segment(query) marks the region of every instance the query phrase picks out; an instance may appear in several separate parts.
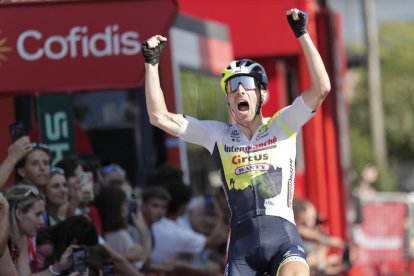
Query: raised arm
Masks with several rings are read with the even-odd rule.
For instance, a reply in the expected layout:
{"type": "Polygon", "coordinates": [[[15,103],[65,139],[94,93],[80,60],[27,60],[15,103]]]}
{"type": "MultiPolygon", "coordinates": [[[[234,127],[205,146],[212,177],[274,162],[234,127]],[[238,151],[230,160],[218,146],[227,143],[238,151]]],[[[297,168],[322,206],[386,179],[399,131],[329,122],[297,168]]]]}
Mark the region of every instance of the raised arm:
{"type": "Polygon", "coordinates": [[[327,73],[321,57],[307,31],[307,25],[308,19],[307,14],[296,9],[292,9],[287,12],[288,21],[300,43],[306,59],[308,70],[312,81],[311,87],[302,93],[302,96],[306,104],[315,111],[322,103],[331,89],[329,77],[327,73]]]}
{"type": "Polygon", "coordinates": [[[32,148],[29,137],[25,136],[16,141],[10,146],[8,150],[8,154],[5,160],[1,163],[0,168],[0,189],[5,185],[10,175],[13,171],[16,165],[19,161],[23,157],[32,150],[32,148]]]}
{"type": "Polygon", "coordinates": [[[170,113],[167,109],[162,89],[161,89],[158,69],[160,56],[165,46],[167,39],[159,35],[155,35],[142,44],[142,49],[145,61],[145,67],[146,71],[145,80],[145,90],[147,110],[151,124],[174,136],[177,136],[180,130],[183,116],[179,114],[170,113]]]}

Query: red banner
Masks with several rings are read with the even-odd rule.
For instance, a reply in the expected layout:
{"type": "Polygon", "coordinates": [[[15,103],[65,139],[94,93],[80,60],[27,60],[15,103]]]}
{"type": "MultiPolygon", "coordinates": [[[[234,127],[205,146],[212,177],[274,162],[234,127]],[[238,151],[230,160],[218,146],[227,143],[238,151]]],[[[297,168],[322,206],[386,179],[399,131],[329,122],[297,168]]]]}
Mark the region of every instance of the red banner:
{"type": "Polygon", "coordinates": [[[403,202],[393,202],[365,202],[362,207],[363,215],[363,224],[354,227],[354,239],[357,247],[355,264],[359,265],[380,265],[388,262],[403,261],[405,257],[404,247],[407,216],[407,205],[403,202]]]}
{"type": "Polygon", "coordinates": [[[64,91],[80,90],[126,88],[139,86],[143,81],[144,71],[144,63],[141,52],[141,42],[155,34],[166,34],[174,19],[177,11],[177,4],[175,0],[144,0],[138,1],[124,0],[114,1],[76,1],[39,3],[8,5],[2,5],[0,11],[0,94],[19,93],[30,93],[64,91]]]}

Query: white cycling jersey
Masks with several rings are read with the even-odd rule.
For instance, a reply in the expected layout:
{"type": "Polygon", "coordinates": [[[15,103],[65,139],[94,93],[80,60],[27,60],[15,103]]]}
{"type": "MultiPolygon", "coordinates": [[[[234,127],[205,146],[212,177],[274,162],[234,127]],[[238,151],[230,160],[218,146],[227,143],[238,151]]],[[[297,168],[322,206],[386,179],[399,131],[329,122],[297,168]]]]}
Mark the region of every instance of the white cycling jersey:
{"type": "Polygon", "coordinates": [[[220,121],[198,120],[188,116],[184,116],[179,135],[183,140],[203,146],[211,153],[218,167],[233,219],[238,223],[248,218],[259,215],[269,215],[282,217],[294,223],[292,204],[294,189],[294,181],[296,150],[296,136],[301,127],[315,114],[306,104],[300,95],[291,105],[278,111],[270,118],[266,118],[250,140],[244,134],[236,124],[228,125],[220,121]]]}

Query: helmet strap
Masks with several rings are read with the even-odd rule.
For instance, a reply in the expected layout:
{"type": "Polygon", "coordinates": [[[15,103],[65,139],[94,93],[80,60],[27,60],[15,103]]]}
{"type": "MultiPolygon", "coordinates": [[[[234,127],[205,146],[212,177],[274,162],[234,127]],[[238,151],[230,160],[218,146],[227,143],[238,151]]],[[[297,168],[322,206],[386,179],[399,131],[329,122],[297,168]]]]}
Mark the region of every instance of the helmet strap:
{"type": "Polygon", "coordinates": [[[256,117],[258,115],[260,115],[262,104],[263,103],[261,93],[261,88],[259,88],[259,101],[256,113],[256,117]]]}

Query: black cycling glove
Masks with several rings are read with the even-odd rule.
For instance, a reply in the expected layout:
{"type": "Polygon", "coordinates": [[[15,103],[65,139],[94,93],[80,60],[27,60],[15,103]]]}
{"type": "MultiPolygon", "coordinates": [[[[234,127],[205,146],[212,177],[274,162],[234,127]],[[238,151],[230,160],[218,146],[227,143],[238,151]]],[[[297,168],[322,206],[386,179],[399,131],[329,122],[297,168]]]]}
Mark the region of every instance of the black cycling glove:
{"type": "Polygon", "coordinates": [[[153,48],[148,48],[148,45],[146,40],[141,46],[145,62],[154,65],[158,64],[161,56],[162,52],[166,46],[166,41],[160,41],[160,43],[157,47],[153,48]]]}
{"type": "Polygon", "coordinates": [[[293,18],[292,14],[288,15],[287,16],[287,17],[289,24],[293,31],[296,37],[298,38],[304,34],[308,33],[307,32],[308,16],[309,15],[305,12],[300,11],[298,15],[299,16],[299,20],[295,21],[293,18]]]}

